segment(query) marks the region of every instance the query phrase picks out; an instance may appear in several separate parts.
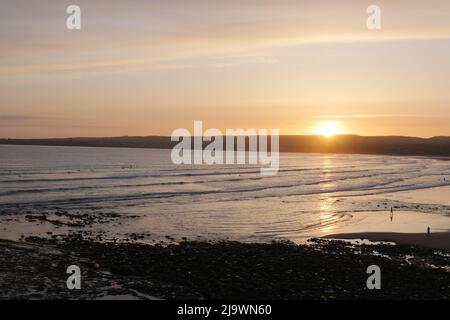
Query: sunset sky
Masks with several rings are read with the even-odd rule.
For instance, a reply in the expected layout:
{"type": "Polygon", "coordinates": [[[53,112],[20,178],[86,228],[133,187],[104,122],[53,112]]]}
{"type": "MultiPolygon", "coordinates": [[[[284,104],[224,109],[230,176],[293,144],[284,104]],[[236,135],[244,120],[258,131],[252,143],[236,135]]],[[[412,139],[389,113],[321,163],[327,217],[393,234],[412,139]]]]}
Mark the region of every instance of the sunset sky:
{"type": "Polygon", "coordinates": [[[341,133],[353,133],[363,135],[402,135],[427,137],[450,134],[450,0],[310,0],[163,0],[159,1],[141,0],[126,1],[106,0],[48,1],[0,0],[0,138],[15,138],[142,135],[169,135],[176,128],[192,128],[194,120],[202,120],[206,128],[279,128],[282,134],[318,134],[323,123],[334,123],[341,133]],[[82,12],[82,30],[72,31],[66,29],[66,7],[71,4],[80,5],[82,12]],[[372,3],[382,8],[382,31],[371,31],[366,28],[367,8],[372,3]]]}

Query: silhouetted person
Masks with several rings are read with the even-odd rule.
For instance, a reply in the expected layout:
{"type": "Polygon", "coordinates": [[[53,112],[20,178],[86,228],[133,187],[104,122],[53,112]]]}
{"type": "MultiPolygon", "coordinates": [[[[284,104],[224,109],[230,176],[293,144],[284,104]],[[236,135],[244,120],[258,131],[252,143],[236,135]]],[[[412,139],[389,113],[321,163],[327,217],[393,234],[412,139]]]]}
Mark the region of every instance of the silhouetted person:
{"type": "Polygon", "coordinates": [[[428,227],[427,230],[427,235],[430,235],[430,227],[428,227]]]}
{"type": "Polygon", "coordinates": [[[393,209],[391,206],[390,219],[391,223],[393,220],[394,212],[393,214],[393,209]]]}

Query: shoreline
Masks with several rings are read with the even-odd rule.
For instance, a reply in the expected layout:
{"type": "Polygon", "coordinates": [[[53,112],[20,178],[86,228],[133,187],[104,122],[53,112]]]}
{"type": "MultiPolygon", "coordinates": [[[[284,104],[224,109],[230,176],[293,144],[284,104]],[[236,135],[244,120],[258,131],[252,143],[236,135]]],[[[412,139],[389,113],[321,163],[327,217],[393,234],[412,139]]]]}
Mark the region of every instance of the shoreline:
{"type": "Polygon", "coordinates": [[[375,242],[393,242],[400,245],[409,245],[437,249],[442,249],[450,251],[450,231],[448,232],[444,232],[432,233],[429,235],[422,233],[410,233],[388,232],[366,232],[348,233],[332,234],[322,237],[325,239],[350,240],[359,240],[364,239],[375,242]]]}
{"type": "MultiPolygon", "coordinates": [[[[380,235],[377,239],[384,240],[386,234],[424,234],[428,225],[436,236],[441,238],[440,233],[450,232],[448,228],[441,228],[450,224],[450,215],[425,212],[409,211],[396,211],[392,221],[387,211],[372,211],[352,212],[329,225],[318,225],[313,228],[300,229],[294,234],[286,235],[273,233],[265,236],[250,232],[245,232],[232,236],[223,233],[197,234],[176,231],[174,232],[163,232],[154,230],[151,224],[144,224],[146,228],[140,228],[139,224],[147,218],[145,215],[132,214],[128,215],[106,210],[85,208],[79,210],[48,206],[40,207],[22,206],[7,208],[0,209],[0,239],[17,241],[25,237],[45,237],[49,235],[56,237],[81,232],[85,236],[95,236],[106,241],[116,240],[121,241],[131,236],[135,239],[140,239],[142,243],[152,244],[156,241],[164,241],[169,240],[173,243],[184,241],[237,241],[247,243],[269,243],[273,241],[291,241],[297,244],[304,244],[309,238],[340,238],[344,239],[359,238],[365,238],[365,234],[380,235]]],[[[445,243],[446,239],[431,241],[432,246],[438,244],[438,248],[450,249],[445,243]]],[[[405,239],[402,243],[408,243],[405,239]]],[[[412,242],[418,244],[422,242],[412,242]]]]}

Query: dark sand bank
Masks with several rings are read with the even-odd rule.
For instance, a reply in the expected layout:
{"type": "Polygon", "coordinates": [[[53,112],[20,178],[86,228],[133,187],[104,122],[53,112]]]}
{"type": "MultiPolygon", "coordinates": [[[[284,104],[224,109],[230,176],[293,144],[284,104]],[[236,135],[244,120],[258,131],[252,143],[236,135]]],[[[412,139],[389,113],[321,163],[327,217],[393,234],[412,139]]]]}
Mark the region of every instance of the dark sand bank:
{"type": "Polygon", "coordinates": [[[323,238],[330,239],[366,239],[372,241],[377,241],[394,242],[398,244],[413,245],[423,247],[439,249],[444,249],[450,251],[450,232],[446,232],[432,233],[428,235],[424,233],[404,233],[382,232],[364,232],[362,233],[351,233],[335,234],[329,235],[323,238]]]}
{"type": "Polygon", "coordinates": [[[161,299],[446,299],[450,298],[450,258],[448,254],[438,253],[431,249],[386,245],[352,245],[345,242],[316,239],[309,245],[296,245],[288,242],[265,244],[245,244],[237,242],[184,242],[177,244],[150,245],[135,243],[100,243],[77,234],[54,239],[28,238],[23,242],[0,241],[0,297],[4,299],[14,298],[19,299],[89,299],[94,298],[161,299]],[[82,271],[82,290],[69,291],[66,287],[66,267],[73,264],[79,265],[82,271]],[[382,273],[382,290],[370,290],[366,289],[367,267],[374,264],[380,266],[382,273]]]}

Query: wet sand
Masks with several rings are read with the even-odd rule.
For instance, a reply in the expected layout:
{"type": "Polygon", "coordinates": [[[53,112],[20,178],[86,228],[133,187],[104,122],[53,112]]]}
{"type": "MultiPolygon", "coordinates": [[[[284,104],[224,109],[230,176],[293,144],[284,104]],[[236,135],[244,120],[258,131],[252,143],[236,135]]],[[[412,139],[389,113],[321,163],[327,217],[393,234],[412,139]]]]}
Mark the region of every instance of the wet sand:
{"type": "MultiPolygon", "coordinates": [[[[450,186],[439,186],[439,187],[405,191],[392,193],[386,195],[386,199],[394,201],[400,201],[410,203],[425,204],[446,205],[450,205],[450,197],[447,196],[450,194],[450,186]]],[[[442,176],[438,181],[442,182],[444,178],[442,176]]]]}
{"type": "Polygon", "coordinates": [[[431,213],[408,211],[394,211],[391,219],[390,211],[374,211],[372,212],[366,212],[352,213],[352,218],[348,223],[335,225],[322,230],[324,236],[331,234],[378,232],[399,233],[410,233],[425,234],[429,226],[432,233],[446,232],[450,232],[450,216],[436,213],[431,213]]]}
{"type": "Polygon", "coordinates": [[[327,233],[323,238],[330,239],[366,239],[370,241],[376,241],[393,242],[399,244],[413,245],[430,248],[450,250],[450,217],[446,215],[428,213],[405,211],[394,211],[392,218],[390,212],[382,212],[360,213],[354,214],[353,219],[354,223],[333,230],[327,233]],[[427,236],[427,228],[430,227],[431,234],[427,236]]]}
{"type": "Polygon", "coordinates": [[[366,239],[372,241],[376,241],[393,242],[399,244],[412,245],[430,248],[450,250],[450,232],[433,233],[429,235],[422,233],[404,233],[382,232],[367,232],[363,233],[357,233],[335,234],[329,235],[323,238],[332,239],[366,239]]]}
{"type": "MultiPolygon", "coordinates": [[[[0,299],[189,299],[373,299],[448,299],[450,291],[450,255],[428,248],[406,246],[385,244],[314,239],[305,243],[283,242],[247,243],[228,241],[179,241],[168,236],[165,240],[146,243],[151,235],[136,233],[130,234],[125,238],[114,238],[89,228],[103,225],[108,226],[123,222],[120,216],[94,211],[83,211],[78,214],[52,208],[43,213],[29,211],[22,214],[25,219],[22,224],[17,224],[16,215],[4,215],[15,228],[4,225],[15,238],[22,234],[19,241],[0,241],[0,260],[5,261],[0,267],[0,299]],[[83,273],[83,290],[75,292],[66,289],[66,267],[73,264],[79,265],[83,273]],[[383,267],[383,290],[367,291],[366,282],[367,278],[366,267],[375,264],[383,267]],[[18,226],[39,228],[38,236],[30,236],[31,229],[22,229],[18,226]],[[416,279],[424,280],[417,284],[416,279]]],[[[389,212],[383,211],[349,213],[349,221],[329,225],[306,232],[303,236],[318,237],[335,234],[331,237],[368,238],[369,233],[380,235],[379,240],[401,242],[388,235],[392,234],[424,236],[423,230],[430,225],[433,231],[427,242],[431,248],[443,248],[450,243],[449,232],[444,228],[450,225],[448,215],[406,211],[396,211],[391,221],[389,212]]],[[[411,238],[407,238],[404,243],[412,243],[411,238]]]]}

